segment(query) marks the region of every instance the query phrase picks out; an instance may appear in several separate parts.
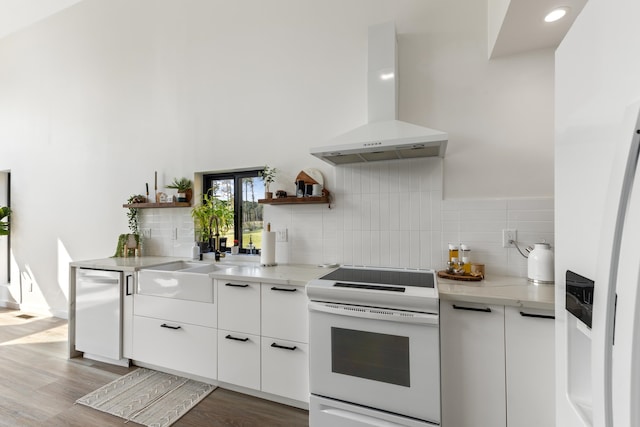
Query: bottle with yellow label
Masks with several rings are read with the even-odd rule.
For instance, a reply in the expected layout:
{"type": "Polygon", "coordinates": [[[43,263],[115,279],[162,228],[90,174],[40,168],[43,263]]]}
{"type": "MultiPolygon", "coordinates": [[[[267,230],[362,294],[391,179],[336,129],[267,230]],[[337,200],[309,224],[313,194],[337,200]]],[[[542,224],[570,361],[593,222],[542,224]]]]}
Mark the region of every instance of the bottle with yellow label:
{"type": "Polygon", "coordinates": [[[459,253],[458,246],[454,244],[450,243],[449,243],[448,247],[449,251],[449,261],[453,262],[453,259],[456,258],[456,262],[459,255],[459,253]]]}

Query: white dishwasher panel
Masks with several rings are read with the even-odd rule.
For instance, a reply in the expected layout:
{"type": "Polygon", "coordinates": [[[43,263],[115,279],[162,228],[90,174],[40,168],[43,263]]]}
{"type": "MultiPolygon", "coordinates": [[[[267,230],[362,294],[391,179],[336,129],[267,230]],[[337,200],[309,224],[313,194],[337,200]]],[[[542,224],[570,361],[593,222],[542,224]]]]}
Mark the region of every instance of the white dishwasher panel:
{"type": "Polygon", "coordinates": [[[76,272],[76,301],[75,324],[76,331],[75,342],[76,349],[85,353],[117,360],[121,359],[122,355],[121,344],[122,316],[121,294],[122,290],[122,273],[118,271],[113,271],[86,269],[79,268],[76,272]]]}

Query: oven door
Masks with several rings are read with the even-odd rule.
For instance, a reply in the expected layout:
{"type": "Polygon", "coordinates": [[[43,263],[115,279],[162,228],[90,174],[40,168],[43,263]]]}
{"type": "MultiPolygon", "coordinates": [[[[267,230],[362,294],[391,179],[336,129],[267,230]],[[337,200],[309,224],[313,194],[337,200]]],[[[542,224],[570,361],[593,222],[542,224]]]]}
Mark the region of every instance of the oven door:
{"type": "Polygon", "coordinates": [[[310,379],[310,392],[315,395],[339,400],[439,424],[440,420],[440,391],[439,324],[437,314],[418,313],[311,301],[309,305],[310,379]]]}

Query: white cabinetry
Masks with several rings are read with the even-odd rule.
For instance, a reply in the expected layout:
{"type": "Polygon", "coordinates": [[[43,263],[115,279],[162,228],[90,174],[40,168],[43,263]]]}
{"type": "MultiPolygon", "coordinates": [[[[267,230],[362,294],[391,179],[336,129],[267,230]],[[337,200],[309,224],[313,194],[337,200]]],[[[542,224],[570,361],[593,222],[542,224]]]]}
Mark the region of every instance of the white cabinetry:
{"type": "Polygon", "coordinates": [[[260,390],[260,336],[225,330],[218,330],[218,337],[219,346],[218,350],[219,380],[244,387],[260,390]]]}
{"type": "Polygon", "coordinates": [[[218,353],[218,380],[231,384],[258,390],[275,395],[307,403],[309,398],[308,383],[308,324],[307,299],[304,286],[279,285],[231,280],[217,280],[219,316],[218,353]]]}
{"type": "Polygon", "coordinates": [[[300,286],[271,285],[265,282],[262,286],[262,335],[268,337],[281,338],[304,343],[308,343],[308,323],[307,298],[305,288],[300,286]]]}
{"type": "Polygon", "coordinates": [[[134,309],[134,329],[133,354],[135,360],[142,362],[213,379],[217,378],[217,313],[215,304],[136,294],[134,309]]]}
{"type": "Polygon", "coordinates": [[[133,303],[135,287],[135,273],[125,273],[124,278],[124,287],[122,309],[123,314],[122,323],[122,354],[123,358],[131,359],[133,356],[133,303]]]}
{"type": "Polygon", "coordinates": [[[515,307],[505,307],[506,378],[507,402],[507,426],[512,427],[530,427],[551,426],[555,425],[555,393],[554,328],[553,311],[547,311],[515,307]]]}
{"type": "Polygon", "coordinates": [[[554,426],[554,324],[551,311],[495,305],[445,301],[441,300],[442,404],[442,427],[491,426],[525,427],[554,426]]]}
{"type": "Polygon", "coordinates": [[[292,286],[272,285],[264,283],[262,289],[262,390],[271,393],[301,401],[308,402],[309,397],[308,374],[308,323],[307,300],[305,288],[292,286]]]}
{"type": "Polygon", "coordinates": [[[219,304],[219,328],[225,330],[241,332],[256,335],[260,335],[260,283],[256,283],[226,280],[217,280],[219,304]]]}
{"type": "Polygon", "coordinates": [[[218,361],[219,373],[218,380],[253,389],[260,390],[260,284],[231,280],[218,280],[219,318],[219,357],[218,361]]]}
{"type": "Polygon", "coordinates": [[[488,426],[497,427],[506,426],[504,320],[504,307],[494,305],[441,301],[441,337],[442,413],[442,427],[488,426]]]}

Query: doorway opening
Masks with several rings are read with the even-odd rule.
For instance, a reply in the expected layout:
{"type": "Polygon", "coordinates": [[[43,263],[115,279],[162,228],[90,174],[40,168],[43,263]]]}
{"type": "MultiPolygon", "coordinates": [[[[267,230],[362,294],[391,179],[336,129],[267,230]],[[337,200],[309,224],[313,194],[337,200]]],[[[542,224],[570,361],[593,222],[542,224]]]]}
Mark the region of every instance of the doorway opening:
{"type": "MultiPolygon", "coordinates": [[[[10,283],[11,279],[10,262],[11,250],[10,252],[11,244],[11,234],[10,232],[6,235],[0,235],[0,284],[6,283],[10,283]]],[[[0,171],[0,207],[11,207],[10,186],[10,172],[6,171],[0,171]]],[[[10,230],[10,224],[9,226],[9,232],[10,230]]]]}

